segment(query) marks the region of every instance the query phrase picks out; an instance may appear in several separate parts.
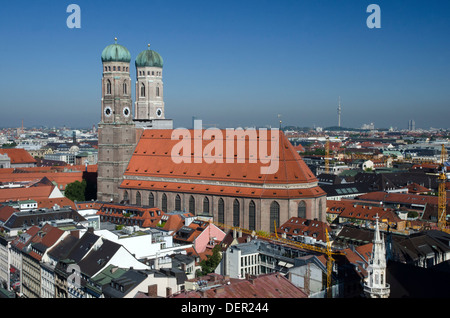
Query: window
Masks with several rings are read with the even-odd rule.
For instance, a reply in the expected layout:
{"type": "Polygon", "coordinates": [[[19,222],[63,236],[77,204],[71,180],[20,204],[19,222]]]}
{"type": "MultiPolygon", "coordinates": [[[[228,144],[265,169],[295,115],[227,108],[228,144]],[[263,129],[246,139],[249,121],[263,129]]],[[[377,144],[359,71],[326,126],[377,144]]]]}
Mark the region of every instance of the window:
{"type": "Polygon", "coordinates": [[[203,201],[203,213],[208,214],[209,214],[209,200],[206,196],[203,201]]]}
{"type": "Polygon", "coordinates": [[[159,87],[156,87],[156,96],[160,96],[160,91],[159,87]]]}
{"type": "Polygon", "coordinates": [[[181,200],[180,195],[177,194],[176,198],[175,199],[175,210],[177,211],[181,211],[181,200]]]}
{"type": "Polygon", "coordinates": [[[106,86],[106,94],[111,94],[111,83],[108,79],[107,81],[106,86]]]}
{"type": "Polygon", "coordinates": [[[279,226],[280,214],[280,207],[278,203],[279,202],[274,201],[271,203],[270,210],[270,231],[271,233],[275,233],[276,229],[275,226],[279,226]]]}
{"type": "Polygon", "coordinates": [[[120,65],[119,67],[118,65],[118,71],[122,70],[121,69],[120,65]]]}
{"type": "Polygon", "coordinates": [[[298,217],[302,218],[306,218],[306,205],[305,201],[301,201],[300,203],[299,201],[298,208],[298,217]]]}
{"type": "Polygon", "coordinates": [[[233,205],[233,226],[239,226],[240,224],[240,204],[238,200],[236,199],[235,198],[233,205]]]}
{"type": "Polygon", "coordinates": [[[140,206],[141,204],[141,195],[139,191],[136,193],[136,205],[140,206]]]}
{"type": "Polygon", "coordinates": [[[141,97],[145,97],[145,84],[143,83],[141,83],[141,88],[140,95],[141,97]]]}
{"type": "Polygon", "coordinates": [[[221,223],[225,223],[224,220],[224,201],[221,197],[218,202],[218,222],[221,223]]]}
{"type": "Polygon", "coordinates": [[[163,212],[167,212],[167,197],[165,193],[162,196],[162,208],[161,208],[163,212]]]}
{"type": "Polygon", "coordinates": [[[125,81],[123,84],[123,94],[126,95],[127,93],[127,85],[125,81]]]}
{"type": "Polygon", "coordinates": [[[128,192],[126,191],[125,190],[123,199],[126,203],[129,199],[128,192]]]}
{"type": "Polygon", "coordinates": [[[152,208],[155,206],[154,197],[153,193],[150,193],[149,196],[149,206],[152,208]]]}
{"type": "Polygon", "coordinates": [[[195,200],[193,196],[191,194],[189,201],[189,212],[195,214],[195,200]]]}
{"type": "Polygon", "coordinates": [[[249,204],[249,230],[255,230],[256,228],[256,209],[254,201],[252,199],[249,204]]]}

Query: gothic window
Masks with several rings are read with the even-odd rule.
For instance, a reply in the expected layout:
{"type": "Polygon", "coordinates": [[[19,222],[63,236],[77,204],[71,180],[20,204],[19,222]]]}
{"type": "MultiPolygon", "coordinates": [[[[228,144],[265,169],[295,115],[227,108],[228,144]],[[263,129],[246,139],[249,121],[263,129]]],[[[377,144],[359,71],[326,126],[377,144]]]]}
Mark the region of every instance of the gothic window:
{"type": "Polygon", "coordinates": [[[206,196],[203,201],[203,211],[205,214],[209,214],[209,200],[206,196]]]}
{"type": "Polygon", "coordinates": [[[218,222],[222,223],[226,223],[224,221],[224,201],[221,197],[218,202],[218,222]]]}
{"type": "Polygon", "coordinates": [[[145,84],[143,83],[141,83],[141,87],[140,94],[141,97],[145,97],[145,84]]]}
{"type": "Polygon", "coordinates": [[[299,201],[298,208],[298,217],[302,218],[306,218],[306,205],[305,201],[301,201],[300,203],[299,201]]]}
{"type": "Polygon", "coordinates": [[[126,203],[129,199],[128,192],[126,191],[125,190],[123,199],[126,203]]]}
{"type": "Polygon", "coordinates": [[[167,197],[165,193],[162,196],[162,208],[161,208],[163,212],[167,212],[167,197]]]}
{"type": "Polygon", "coordinates": [[[177,211],[181,211],[181,200],[180,195],[177,194],[176,198],[175,199],[175,210],[177,211]]]}
{"type": "Polygon", "coordinates": [[[127,85],[125,81],[123,84],[123,94],[126,95],[127,93],[127,85]]]}
{"type": "Polygon", "coordinates": [[[153,208],[155,205],[154,197],[153,193],[150,193],[149,196],[149,207],[153,208]]]}
{"type": "Polygon", "coordinates": [[[111,83],[108,79],[106,85],[106,92],[107,94],[111,94],[111,83]]]}
{"type": "Polygon", "coordinates": [[[140,206],[141,204],[141,195],[139,191],[136,193],[136,205],[140,206]]]}
{"type": "Polygon", "coordinates": [[[235,198],[233,205],[233,226],[239,226],[240,224],[240,204],[238,200],[236,199],[235,198]]]}
{"type": "Polygon", "coordinates": [[[118,71],[122,70],[121,69],[120,65],[119,67],[118,65],[118,71]]]}
{"type": "Polygon", "coordinates": [[[277,230],[276,229],[275,226],[279,226],[280,208],[278,202],[274,201],[271,203],[270,210],[270,232],[273,233],[277,230]]]}
{"type": "Polygon", "coordinates": [[[113,66],[113,71],[116,71],[116,66],[113,66]]]}
{"type": "Polygon", "coordinates": [[[189,212],[195,214],[195,200],[193,196],[191,194],[189,201],[189,212]]]}
{"type": "Polygon", "coordinates": [[[160,96],[160,91],[159,87],[156,87],[156,96],[160,96]]]}
{"type": "Polygon", "coordinates": [[[255,230],[256,228],[256,209],[254,201],[252,199],[249,204],[249,230],[255,230]]]}

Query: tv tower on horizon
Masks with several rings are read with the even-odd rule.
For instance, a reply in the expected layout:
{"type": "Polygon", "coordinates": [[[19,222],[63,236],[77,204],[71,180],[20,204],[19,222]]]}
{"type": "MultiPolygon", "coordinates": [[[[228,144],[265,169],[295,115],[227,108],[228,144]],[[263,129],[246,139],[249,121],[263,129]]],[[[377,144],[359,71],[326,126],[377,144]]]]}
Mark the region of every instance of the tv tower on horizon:
{"type": "Polygon", "coordinates": [[[338,116],[338,127],[341,127],[341,109],[342,111],[340,97],[339,95],[339,102],[337,110],[338,116]]]}

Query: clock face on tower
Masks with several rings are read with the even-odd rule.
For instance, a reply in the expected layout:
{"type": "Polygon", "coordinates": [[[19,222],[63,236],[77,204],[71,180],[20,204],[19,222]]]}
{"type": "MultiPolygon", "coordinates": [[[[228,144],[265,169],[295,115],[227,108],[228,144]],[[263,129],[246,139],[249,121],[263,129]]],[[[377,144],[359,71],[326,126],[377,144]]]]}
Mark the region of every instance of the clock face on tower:
{"type": "Polygon", "coordinates": [[[112,113],[111,107],[107,106],[106,108],[105,106],[104,113],[107,117],[110,117],[112,113]]]}
{"type": "Polygon", "coordinates": [[[157,117],[161,117],[162,115],[162,109],[160,108],[159,107],[156,111],[156,113],[157,117]]]}

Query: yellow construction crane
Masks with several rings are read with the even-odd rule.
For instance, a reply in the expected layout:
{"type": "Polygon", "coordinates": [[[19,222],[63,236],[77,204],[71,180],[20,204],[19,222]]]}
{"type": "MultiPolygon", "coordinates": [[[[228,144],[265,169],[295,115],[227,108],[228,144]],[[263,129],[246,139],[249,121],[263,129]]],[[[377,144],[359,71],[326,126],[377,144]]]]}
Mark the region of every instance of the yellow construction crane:
{"type": "Polygon", "coordinates": [[[446,173],[446,169],[445,164],[447,157],[447,153],[444,144],[442,144],[440,163],[439,169],[438,184],[438,227],[440,231],[450,232],[446,228],[447,224],[446,219],[446,207],[447,203],[446,194],[446,180],[447,182],[446,173]]]}
{"type": "Polygon", "coordinates": [[[329,142],[329,138],[327,135],[326,139],[325,148],[325,173],[329,173],[329,142]]]}
{"type": "Polygon", "coordinates": [[[254,237],[259,237],[267,239],[277,243],[285,244],[299,248],[308,250],[313,251],[327,255],[327,285],[326,290],[328,299],[332,297],[332,279],[333,259],[332,255],[343,255],[346,254],[342,251],[333,251],[331,247],[331,243],[329,239],[329,235],[327,229],[326,232],[327,248],[322,247],[299,242],[287,239],[280,237],[276,234],[276,227],[275,229],[275,233],[256,232],[256,231],[229,225],[209,220],[212,223],[220,227],[229,229],[248,234],[254,237]]]}

